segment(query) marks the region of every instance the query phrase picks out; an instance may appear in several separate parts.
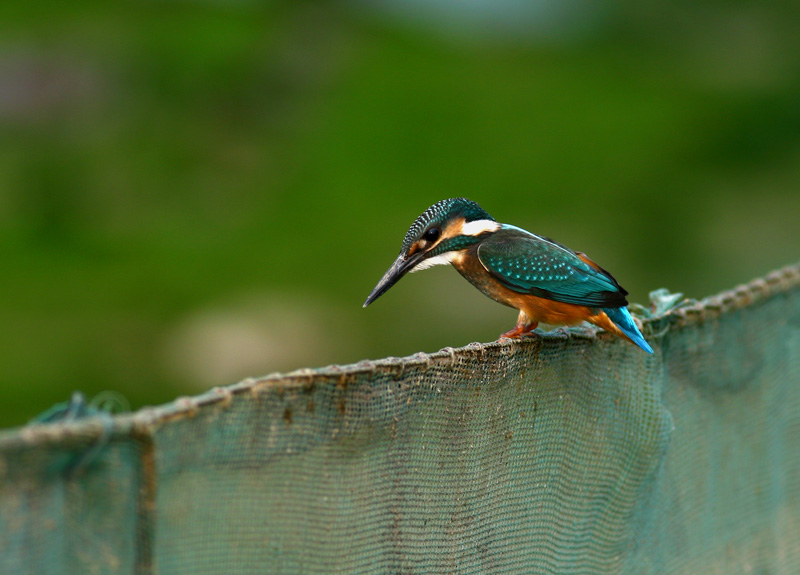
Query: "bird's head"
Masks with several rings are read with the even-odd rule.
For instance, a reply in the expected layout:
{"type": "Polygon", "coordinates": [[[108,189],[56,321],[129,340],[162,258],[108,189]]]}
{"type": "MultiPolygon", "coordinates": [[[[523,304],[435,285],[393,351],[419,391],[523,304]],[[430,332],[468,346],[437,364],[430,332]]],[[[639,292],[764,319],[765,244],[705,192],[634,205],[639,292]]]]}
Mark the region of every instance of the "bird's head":
{"type": "Polygon", "coordinates": [[[436,203],[423,212],[413,223],[406,234],[398,257],[372,291],[364,303],[364,308],[387,291],[407,273],[416,271],[437,265],[450,263],[456,255],[477,242],[484,236],[497,230],[500,226],[486,211],[473,201],[463,198],[451,198],[436,203]]]}

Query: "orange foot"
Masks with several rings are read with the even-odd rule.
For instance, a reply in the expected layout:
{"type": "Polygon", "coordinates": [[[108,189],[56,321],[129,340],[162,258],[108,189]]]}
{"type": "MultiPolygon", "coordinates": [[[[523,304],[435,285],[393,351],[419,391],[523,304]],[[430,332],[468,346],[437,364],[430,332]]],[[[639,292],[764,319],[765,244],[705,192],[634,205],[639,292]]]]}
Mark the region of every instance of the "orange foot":
{"type": "Polygon", "coordinates": [[[533,324],[521,325],[516,325],[513,329],[506,332],[500,335],[499,339],[507,338],[510,339],[517,339],[528,336],[534,336],[533,332],[539,324],[537,323],[531,323],[533,324]]]}

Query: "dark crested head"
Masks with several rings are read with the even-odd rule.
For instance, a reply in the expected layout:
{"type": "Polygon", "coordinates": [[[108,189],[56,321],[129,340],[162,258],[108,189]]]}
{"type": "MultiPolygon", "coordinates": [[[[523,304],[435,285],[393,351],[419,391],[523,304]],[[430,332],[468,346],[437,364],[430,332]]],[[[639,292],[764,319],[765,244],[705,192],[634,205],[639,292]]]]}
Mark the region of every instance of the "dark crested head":
{"type": "Polygon", "coordinates": [[[433,230],[438,230],[440,236],[447,224],[461,220],[467,223],[480,220],[495,221],[492,217],[475,202],[465,198],[450,198],[435,203],[426,210],[416,219],[407,232],[402,245],[401,254],[408,254],[415,243],[426,239],[426,233],[431,240],[437,233],[433,230]]]}
{"type": "Polygon", "coordinates": [[[437,202],[422,213],[414,222],[406,233],[399,256],[370,294],[365,303],[364,308],[383,294],[408,272],[426,268],[434,265],[450,263],[457,252],[477,243],[483,235],[496,230],[499,226],[489,214],[475,202],[464,198],[452,198],[437,202]]]}

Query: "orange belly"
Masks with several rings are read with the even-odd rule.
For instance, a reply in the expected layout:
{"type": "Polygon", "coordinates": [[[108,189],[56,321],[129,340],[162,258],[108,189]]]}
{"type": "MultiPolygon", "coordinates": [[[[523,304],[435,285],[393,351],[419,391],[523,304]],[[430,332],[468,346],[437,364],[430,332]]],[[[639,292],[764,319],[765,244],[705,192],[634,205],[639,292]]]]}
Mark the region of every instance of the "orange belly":
{"type": "Polygon", "coordinates": [[[572,326],[587,321],[626,340],[631,341],[629,337],[621,331],[619,327],[610,320],[606,313],[599,309],[580,305],[560,302],[523,294],[517,294],[508,290],[513,295],[509,299],[510,304],[521,312],[518,324],[523,323],[528,325],[543,324],[572,326]],[[527,318],[522,317],[523,313],[527,318]]]}
{"type": "Polygon", "coordinates": [[[588,320],[598,314],[598,310],[580,305],[554,301],[527,294],[520,294],[504,288],[500,288],[505,292],[501,296],[506,304],[519,310],[525,314],[531,323],[544,323],[554,325],[575,325],[588,320]]]}

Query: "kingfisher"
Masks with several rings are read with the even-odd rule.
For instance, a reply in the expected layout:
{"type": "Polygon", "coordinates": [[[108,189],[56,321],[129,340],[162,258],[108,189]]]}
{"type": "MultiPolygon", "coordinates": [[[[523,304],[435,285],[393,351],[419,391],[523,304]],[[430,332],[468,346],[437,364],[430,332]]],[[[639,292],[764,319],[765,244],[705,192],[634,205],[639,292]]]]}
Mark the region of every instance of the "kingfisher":
{"type": "Polygon", "coordinates": [[[439,265],[450,264],[468,281],[485,295],[496,301],[520,311],[514,328],[502,334],[500,338],[521,338],[532,335],[539,323],[557,326],[572,326],[586,321],[604,329],[650,353],[652,349],[642,335],[627,308],[627,291],[620,286],[613,276],[583,253],[574,251],[555,241],[512,225],[499,223],[475,202],[464,198],[452,198],[437,202],[422,213],[407,230],[399,255],[366,299],[363,307],[368,306],[386,292],[406,274],[439,265]]]}

